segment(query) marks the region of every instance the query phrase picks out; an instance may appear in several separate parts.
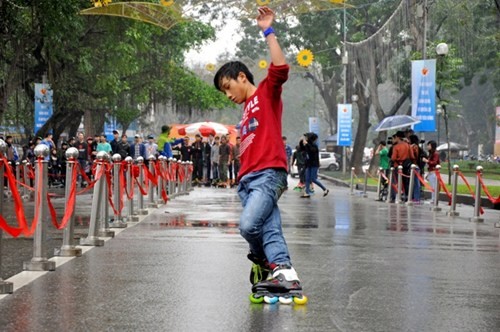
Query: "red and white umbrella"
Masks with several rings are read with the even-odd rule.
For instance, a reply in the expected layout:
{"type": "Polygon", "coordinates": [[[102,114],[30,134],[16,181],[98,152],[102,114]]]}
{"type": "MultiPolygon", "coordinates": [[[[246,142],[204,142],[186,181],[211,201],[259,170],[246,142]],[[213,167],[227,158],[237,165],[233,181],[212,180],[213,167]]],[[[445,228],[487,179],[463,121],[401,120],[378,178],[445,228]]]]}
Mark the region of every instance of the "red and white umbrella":
{"type": "Polygon", "coordinates": [[[196,122],[198,123],[189,124],[183,127],[178,129],[179,135],[194,135],[199,134],[205,137],[209,136],[210,134],[215,135],[226,135],[230,132],[226,125],[214,122],[196,122]]]}

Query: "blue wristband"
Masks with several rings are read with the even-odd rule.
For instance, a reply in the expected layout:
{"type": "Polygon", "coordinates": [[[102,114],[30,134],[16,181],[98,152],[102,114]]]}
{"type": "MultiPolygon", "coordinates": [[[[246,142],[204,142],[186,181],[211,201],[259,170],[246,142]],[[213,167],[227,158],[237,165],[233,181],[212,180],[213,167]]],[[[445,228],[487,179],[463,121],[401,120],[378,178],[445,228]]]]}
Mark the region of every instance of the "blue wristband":
{"type": "Polygon", "coordinates": [[[271,27],[267,28],[264,32],[263,31],[264,37],[266,37],[271,34],[275,34],[275,32],[273,28],[271,27]]]}

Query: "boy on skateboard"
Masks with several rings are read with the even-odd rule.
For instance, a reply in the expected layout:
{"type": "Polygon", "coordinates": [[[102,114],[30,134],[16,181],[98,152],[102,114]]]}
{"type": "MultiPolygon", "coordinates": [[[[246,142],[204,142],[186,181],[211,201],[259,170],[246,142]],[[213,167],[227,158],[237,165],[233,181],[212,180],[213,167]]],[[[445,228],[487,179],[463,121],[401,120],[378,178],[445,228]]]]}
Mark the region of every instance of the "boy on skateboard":
{"type": "Polygon", "coordinates": [[[273,11],[267,7],[261,7],[258,11],[257,24],[262,30],[270,51],[271,61],[267,77],[256,87],[254,83],[253,76],[245,65],[238,61],[226,63],[217,72],[214,79],[214,86],[226,95],[229,99],[238,104],[244,104],[244,108],[240,128],[241,143],[240,148],[240,165],[238,193],[242,202],[243,210],[240,220],[240,232],[249,244],[250,250],[248,258],[254,262],[251,273],[251,280],[254,292],[266,290],[273,294],[292,294],[300,297],[302,290],[296,271],[292,266],[286,242],[283,236],[280,213],[277,202],[287,185],[287,159],[282,141],[282,121],[283,104],[281,99],[282,87],[288,77],[289,68],[272,26],[275,16],[273,11]],[[265,280],[270,271],[273,277],[265,280]]]}

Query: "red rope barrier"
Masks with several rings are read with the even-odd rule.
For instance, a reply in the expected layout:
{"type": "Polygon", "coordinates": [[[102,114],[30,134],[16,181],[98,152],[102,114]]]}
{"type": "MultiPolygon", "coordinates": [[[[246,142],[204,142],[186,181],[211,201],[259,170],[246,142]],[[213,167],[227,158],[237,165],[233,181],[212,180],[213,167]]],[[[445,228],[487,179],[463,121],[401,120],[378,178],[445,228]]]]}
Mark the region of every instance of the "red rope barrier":
{"type": "Polygon", "coordinates": [[[500,196],[497,198],[496,199],[492,197],[492,196],[488,190],[481,176],[480,172],[478,172],[479,180],[481,184],[483,190],[487,196],[491,203],[496,204],[500,203],[500,196]]]}
{"type": "Polygon", "coordinates": [[[420,173],[421,172],[415,172],[416,175],[419,180],[426,188],[432,192],[434,192],[434,188],[431,187],[429,183],[424,180],[420,173]]]}
{"type": "Polygon", "coordinates": [[[448,191],[447,187],[442,178],[439,171],[436,171],[435,173],[438,181],[440,185],[440,188],[443,188],[444,191],[449,200],[448,205],[451,205],[451,201],[452,197],[450,192],[448,191]]]}
{"type": "MultiPolygon", "coordinates": [[[[16,238],[20,235],[30,236],[34,234],[39,217],[41,200],[41,194],[40,189],[37,193],[36,200],[38,204],[35,208],[35,215],[31,224],[31,226],[28,226],[21,198],[19,193],[15,184],[15,178],[5,157],[0,158],[3,163],[0,167],[4,167],[9,184],[14,202],[14,208],[18,224],[19,227],[14,227],[8,224],[2,215],[0,215],[0,227],[10,235],[16,238]]],[[[38,189],[44,181],[40,175],[38,183],[38,189]]],[[[38,160],[40,166],[41,159],[38,160]]]]}
{"type": "Polygon", "coordinates": [[[65,228],[68,222],[74,211],[75,204],[76,200],[76,190],[78,173],[74,169],[71,180],[71,186],[68,199],[67,197],[65,208],[65,212],[60,224],[57,220],[57,215],[55,210],[50,199],[50,195],[47,193],[47,200],[52,222],[52,223],[56,229],[60,230],[65,228]]]}

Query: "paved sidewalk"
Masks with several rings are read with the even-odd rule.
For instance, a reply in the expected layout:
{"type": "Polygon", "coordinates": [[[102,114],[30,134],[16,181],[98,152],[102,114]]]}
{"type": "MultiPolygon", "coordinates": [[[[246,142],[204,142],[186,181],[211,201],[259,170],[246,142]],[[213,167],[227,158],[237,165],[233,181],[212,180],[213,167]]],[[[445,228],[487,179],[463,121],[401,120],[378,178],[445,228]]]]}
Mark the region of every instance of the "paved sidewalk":
{"type": "Polygon", "coordinates": [[[280,200],[284,230],[294,263],[310,301],[307,305],[253,305],[248,300],[250,289],[248,278],[250,263],[246,258],[247,246],[238,233],[237,225],[241,208],[235,189],[197,188],[187,196],[182,196],[153,211],[136,226],[125,229],[102,247],[90,249],[82,257],[71,259],[53,272],[44,272],[39,278],[9,295],[0,296],[0,324],[2,331],[440,331],[494,331],[500,329],[500,268],[500,229],[494,227],[500,216],[499,211],[487,210],[482,224],[471,223],[467,219],[473,208],[466,206],[459,207],[460,217],[450,218],[443,212],[431,212],[426,205],[412,207],[376,202],[373,192],[368,198],[349,194],[349,189],[329,185],[331,193],[325,198],[319,193],[309,199],[299,198],[300,193],[289,190],[280,200]]]}

